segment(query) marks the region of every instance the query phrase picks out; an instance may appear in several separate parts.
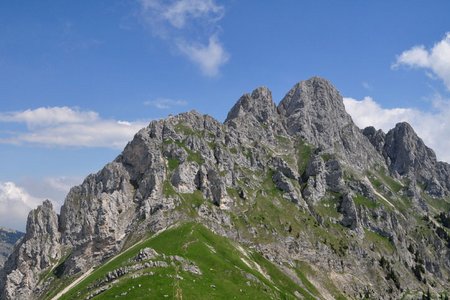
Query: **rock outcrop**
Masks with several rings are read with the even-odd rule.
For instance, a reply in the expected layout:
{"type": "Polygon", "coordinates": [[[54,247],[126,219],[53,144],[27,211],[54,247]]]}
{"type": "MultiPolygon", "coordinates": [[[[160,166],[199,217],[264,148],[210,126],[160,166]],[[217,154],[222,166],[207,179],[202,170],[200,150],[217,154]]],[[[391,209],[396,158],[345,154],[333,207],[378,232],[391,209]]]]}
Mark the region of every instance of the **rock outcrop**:
{"type": "Polygon", "coordinates": [[[37,285],[39,281],[41,274],[53,266],[61,257],[61,253],[60,234],[58,230],[58,216],[54,211],[51,202],[47,200],[36,209],[30,212],[27,221],[27,229],[23,240],[16,245],[14,251],[6,263],[0,278],[0,283],[1,299],[28,299],[35,298],[39,291],[42,287],[37,285]]]}
{"type": "Polygon", "coordinates": [[[367,136],[376,149],[385,159],[390,171],[394,176],[408,178],[424,186],[427,193],[434,197],[441,198],[449,194],[450,187],[449,183],[450,173],[450,165],[442,162],[438,162],[434,151],[425,145],[422,139],[418,137],[412,127],[406,121],[398,124],[385,135],[381,130],[375,131],[374,127],[369,127],[363,130],[363,134],[367,136]]]}
{"type": "Polygon", "coordinates": [[[336,89],[325,79],[315,77],[308,80],[296,84],[286,95],[279,104],[278,109],[283,119],[287,132],[291,135],[300,137],[309,143],[320,148],[327,153],[334,153],[340,156],[347,163],[359,169],[365,169],[372,166],[377,163],[383,165],[383,160],[370,144],[366,137],[364,136],[353,122],[350,116],[345,110],[342,97],[336,89]]]}

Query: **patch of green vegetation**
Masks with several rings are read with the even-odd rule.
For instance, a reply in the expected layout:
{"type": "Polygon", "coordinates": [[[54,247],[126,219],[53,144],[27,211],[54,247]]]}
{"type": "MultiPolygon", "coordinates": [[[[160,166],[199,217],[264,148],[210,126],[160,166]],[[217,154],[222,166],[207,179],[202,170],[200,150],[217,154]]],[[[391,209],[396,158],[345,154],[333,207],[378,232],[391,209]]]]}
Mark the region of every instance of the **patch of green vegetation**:
{"type": "Polygon", "coordinates": [[[202,157],[200,153],[192,151],[193,150],[187,149],[188,155],[187,160],[195,162],[200,165],[204,163],[204,159],[202,157]]]}
{"type": "Polygon", "coordinates": [[[446,212],[450,211],[450,199],[446,198],[436,198],[432,197],[426,193],[422,191],[421,195],[431,207],[435,210],[434,213],[445,212],[446,212]]]}
{"type": "MultiPolygon", "coordinates": [[[[175,265],[170,265],[166,268],[151,268],[142,270],[146,272],[150,271],[154,274],[134,278],[128,275],[123,276],[109,289],[98,295],[93,299],[111,299],[125,292],[128,299],[232,299],[296,299],[294,292],[300,293],[306,299],[315,299],[316,297],[295,283],[274,265],[257,253],[246,250],[241,250],[227,239],[214,234],[203,226],[196,223],[189,223],[167,230],[132,247],[97,269],[78,285],[60,298],[64,299],[83,299],[92,292],[89,288],[93,283],[104,278],[108,272],[126,265],[142,248],[151,247],[167,258],[171,255],[178,255],[195,263],[202,272],[202,276],[181,270],[175,265]]],[[[314,286],[310,285],[308,289],[315,290],[314,286]]]]}
{"type": "Polygon", "coordinates": [[[165,180],[163,184],[163,195],[167,197],[172,197],[177,195],[177,194],[174,188],[170,182],[170,180],[165,180]]]}
{"type": "Polygon", "coordinates": [[[230,153],[234,154],[235,156],[238,152],[238,150],[234,147],[230,148],[229,149],[230,153]]]}
{"type": "Polygon", "coordinates": [[[204,159],[202,157],[200,153],[193,151],[187,147],[185,143],[184,142],[176,141],[175,143],[179,146],[183,148],[188,154],[187,160],[190,161],[197,162],[198,164],[202,164],[204,163],[204,159]]]}
{"type": "Polygon", "coordinates": [[[308,280],[307,275],[308,274],[312,273],[310,266],[303,262],[297,262],[294,270],[295,270],[296,274],[308,292],[317,297],[321,296],[320,295],[320,294],[314,285],[308,280]]]}
{"type": "Polygon", "coordinates": [[[373,186],[377,189],[381,188],[382,185],[383,187],[383,185],[382,181],[378,178],[371,174],[368,177],[373,186]]]}
{"type": "Polygon", "coordinates": [[[373,209],[377,208],[380,204],[372,200],[371,200],[364,196],[359,194],[357,194],[353,199],[355,205],[363,206],[368,208],[373,209]]]}
{"type": "Polygon", "coordinates": [[[174,158],[169,158],[168,161],[168,166],[170,171],[174,171],[179,165],[180,163],[178,159],[174,158]]]}
{"type": "Polygon", "coordinates": [[[338,198],[331,196],[322,199],[316,204],[314,208],[316,212],[317,213],[323,217],[328,217],[332,218],[337,219],[341,216],[337,209],[338,205],[338,198]]]}
{"type": "Polygon", "coordinates": [[[205,200],[201,191],[199,190],[197,190],[192,193],[186,193],[180,194],[182,197],[183,201],[190,205],[191,207],[195,208],[199,208],[205,201],[205,200]]]}
{"type": "Polygon", "coordinates": [[[365,240],[370,243],[372,243],[377,251],[390,255],[394,253],[396,248],[395,249],[395,245],[391,242],[389,238],[383,236],[376,232],[366,229],[364,229],[365,235],[365,240]]]}
{"type": "Polygon", "coordinates": [[[312,146],[308,144],[304,141],[300,140],[296,147],[298,159],[298,169],[300,174],[301,174],[305,171],[313,152],[313,150],[312,146]]]}
{"type": "Polygon", "coordinates": [[[252,157],[252,150],[250,149],[245,149],[244,154],[245,157],[250,160],[252,157]]]}
{"type": "Polygon", "coordinates": [[[387,173],[384,169],[380,171],[379,174],[381,178],[386,184],[393,192],[398,193],[403,187],[403,185],[395,179],[389,175],[387,173]]]}
{"type": "Polygon", "coordinates": [[[184,124],[180,123],[179,122],[176,126],[175,124],[175,132],[184,134],[185,135],[194,135],[197,133],[192,128],[184,124]]]}
{"type": "Polygon", "coordinates": [[[280,135],[276,135],[276,139],[278,143],[281,147],[289,147],[287,146],[291,145],[291,143],[290,139],[284,136],[280,135]]]}
{"type": "Polygon", "coordinates": [[[208,145],[212,150],[216,149],[217,145],[218,144],[214,141],[210,141],[209,143],[208,141],[208,145]]]}
{"type": "Polygon", "coordinates": [[[321,157],[325,162],[329,161],[335,157],[331,154],[329,153],[323,153],[321,156],[321,157]]]}

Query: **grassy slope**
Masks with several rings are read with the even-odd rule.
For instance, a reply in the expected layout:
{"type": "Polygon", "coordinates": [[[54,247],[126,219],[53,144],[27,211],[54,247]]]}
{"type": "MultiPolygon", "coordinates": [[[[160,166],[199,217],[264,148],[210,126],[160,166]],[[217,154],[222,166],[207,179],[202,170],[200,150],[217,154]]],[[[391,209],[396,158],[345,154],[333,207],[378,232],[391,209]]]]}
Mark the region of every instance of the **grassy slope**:
{"type": "MultiPolygon", "coordinates": [[[[295,299],[294,293],[297,291],[307,299],[315,299],[305,288],[300,287],[271,263],[260,255],[254,252],[246,250],[246,254],[242,253],[231,241],[213,233],[198,223],[187,223],[180,226],[166,231],[132,247],[113,260],[101,266],[77,286],[60,299],[83,299],[92,292],[88,287],[97,280],[103,279],[108,272],[128,264],[129,260],[137,255],[140,249],[150,247],[156,250],[159,254],[172,255],[178,255],[192,261],[199,267],[203,274],[198,275],[183,271],[176,265],[165,268],[150,268],[142,271],[146,272],[153,271],[153,275],[146,275],[133,279],[129,274],[120,278],[119,282],[114,284],[112,288],[98,295],[93,299],[115,299],[116,295],[121,299],[253,299],[295,299]],[[265,275],[258,271],[257,263],[265,275]]],[[[313,286],[308,287],[314,294],[313,286]]]]}

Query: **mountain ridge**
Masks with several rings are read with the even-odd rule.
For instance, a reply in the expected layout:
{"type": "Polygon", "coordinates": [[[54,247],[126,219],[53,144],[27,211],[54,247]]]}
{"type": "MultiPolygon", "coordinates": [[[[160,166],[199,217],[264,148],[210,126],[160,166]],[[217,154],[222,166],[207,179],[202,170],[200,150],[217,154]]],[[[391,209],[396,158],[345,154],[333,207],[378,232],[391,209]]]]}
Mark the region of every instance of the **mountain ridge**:
{"type": "Polygon", "coordinates": [[[62,279],[77,275],[121,252],[146,232],[156,232],[173,224],[195,220],[218,234],[253,248],[294,278],[289,267],[302,261],[317,271],[316,284],[323,293],[318,297],[328,299],[331,292],[326,287],[325,275],[317,270],[328,270],[333,276],[332,284],[350,299],[365,295],[377,298],[403,296],[407,288],[419,292],[429,287],[435,294],[446,290],[450,267],[445,257],[450,239],[445,222],[449,208],[450,168],[448,164],[439,162],[408,125],[401,123],[386,134],[371,128],[359,129],[346,112],[339,92],[325,79],[315,77],[294,85],[277,107],[269,89],[262,87],[242,96],[231,109],[224,123],[194,111],[152,122],[138,132],[120,155],[96,174],[89,175],[82,184],[71,189],[58,216],[47,201],[28,217],[27,234],[10,257],[0,277],[1,298],[6,299],[40,297],[44,299],[47,292],[62,279]],[[428,250],[419,229],[426,233],[434,246],[433,251],[428,250]],[[31,256],[30,249],[37,247],[38,251],[31,256]]]}

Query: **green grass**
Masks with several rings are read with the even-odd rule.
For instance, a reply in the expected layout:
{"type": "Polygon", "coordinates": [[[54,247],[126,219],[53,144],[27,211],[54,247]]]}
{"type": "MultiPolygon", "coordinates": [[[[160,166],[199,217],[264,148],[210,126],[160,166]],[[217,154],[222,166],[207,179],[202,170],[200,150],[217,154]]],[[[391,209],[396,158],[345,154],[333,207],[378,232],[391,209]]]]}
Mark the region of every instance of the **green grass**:
{"type": "Polygon", "coordinates": [[[300,174],[301,174],[305,171],[310,159],[312,155],[313,150],[312,146],[302,140],[297,144],[296,151],[297,149],[298,163],[298,169],[300,174]]]}
{"type": "Polygon", "coordinates": [[[353,198],[355,205],[363,206],[368,208],[373,209],[377,208],[380,204],[374,201],[369,199],[362,195],[358,194],[353,198]]]}
{"type": "Polygon", "coordinates": [[[366,229],[364,229],[365,233],[365,240],[370,243],[374,245],[376,250],[380,253],[385,253],[389,255],[394,254],[395,250],[396,249],[394,245],[388,238],[381,235],[373,231],[366,229]]]}
{"type": "MultiPolygon", "coordinates": [[[[77,286],[60,299],[83,299],[90,293],[89,286],[97,280],[104,278],[107,272],[127,264],[130,259],[136,256],[141,248],[150,247],[156,250],[159,254],[170,255],[178,255],[193,262],[199,267],[203,274],[199,275],[183,271],[176,264],[165,268],[152,268],[153,275],[142,276],[137,278],[125,275],[108,290],[98,295],[93,299],[113,299],[122,293],[127,292],[126,296],[118,299],[178,299],[182,298],[189,299],[295,299],[294,292],[298,292],[306,299],[316,299],[317,291],[312,284],[308,283],[307,290],[299,286],[283,273],[273,264],[257,253],[247,250],[248,256],[240,252],[235,245],[227,239],[216,235],[198,223],[186,223],[178,227],[167,230],[160,234],[132,247],[116,258],[100,267],[77,286]],[[176,275],[181,276],[182,279],[177,279],[176,275]],[[256,269],[262,269],[262,274],[256,269]]],[[[156,260],[163,260],[162,256],[156,260]]]]}
{"type": "Polygon", "coordinates": [[[177,133],[181,133],[185,135],[199,135],[199,133],[195,131],[190,127],[184,124],[180,123],[179,122],[176,126],[175,124],[175,130],[177,133]]]}
{"type": "Polygon", "coordinates": [[[397,193],[403,188],[402,184],[392,177],[388,175],[387,175],[385,170],[381,170],[378,174],[384,182],[393,192],[397,193]]]}
{"type": "Polygon", "coordinates": [[[174,171],[179,165],[180,163],[178,159],[174,158],[169,158],[168,161],[168,166],[170,171],[174,171]]]}
{"type": "Polygon", "coordinates": [[[174,188],[168,179],[164,181],[163,186],[163,195],[167,197],[172,197],[177,195],[177,193],[174,188]]]}
{"type": "Polygon", "coordinates": [[[341,214],[337,211],[338,203],[338,199],[330,196],[331,197],[326,197],[322,199],[316,204],[314,208],[317,213],[323,217],[328,217],[332,218],[337,219],[339,218],[341,214]]]}

